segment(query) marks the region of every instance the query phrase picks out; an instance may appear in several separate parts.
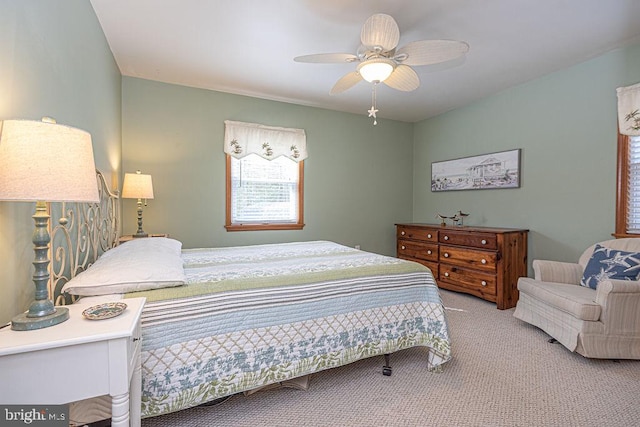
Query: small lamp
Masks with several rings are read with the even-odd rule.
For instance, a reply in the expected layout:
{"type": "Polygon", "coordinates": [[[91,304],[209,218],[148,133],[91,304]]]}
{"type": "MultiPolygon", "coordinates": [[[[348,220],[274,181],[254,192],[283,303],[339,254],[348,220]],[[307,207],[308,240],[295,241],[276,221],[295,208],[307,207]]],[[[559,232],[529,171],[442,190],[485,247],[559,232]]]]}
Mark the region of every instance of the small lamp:
{"type": "Polygon", "coordinates": [[[126,173],[124,179],[122,194],[123,198],[137,198],[137,213],[138,227],[137,232],[132,236],[135,238],[148,236],[148,234],[143,231],[142,224],[142,199],[145,199],[145,206],[147,205],[146,200],[154,198],[151,174],[142,174],[139,170],[134,173],[126,173]]]}
{"type": "Polygon", "coordinates": [[[49,248],[50,236],[48,230],[49,215],[46,202],[98,202],[99,200],[91,138],[90,134],[82,130],[58,124],[52,119],[45,118],[41,121],[15,120],[0,121],[0,200],[36,202],[34,218],[35,228],[32,239],[35,253],[33,281],[36,288],[34,301],[27,312],[19,314],[12,319],[12,329],[21,331],[40,329],[61,323],[69,318],[68,309],[64,307],[56,307],[48,297],[47,285],[49,278],[49,248]]]}

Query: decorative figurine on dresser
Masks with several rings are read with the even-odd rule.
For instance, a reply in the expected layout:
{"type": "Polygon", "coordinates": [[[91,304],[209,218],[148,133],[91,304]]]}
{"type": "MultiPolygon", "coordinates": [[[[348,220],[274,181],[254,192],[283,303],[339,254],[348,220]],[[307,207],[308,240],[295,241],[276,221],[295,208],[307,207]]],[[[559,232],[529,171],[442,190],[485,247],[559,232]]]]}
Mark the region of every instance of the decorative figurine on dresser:
{"type": "MultiPolygon", "coordinates": [[[[498,309],[514,308],[518,299],[517,281],[519,277],[527,277],[527,240],[528,230],[508,228],[475,227],[456,225],[446,225],[443,220],[455,218],[438,215],[442,221],[442,225],[417,223],[397,224],[397,257],[418,262],[430,268],[440,288],[455,291],[467,293],[495,303],[498,309]]],[[[460,211],[456,216],[462,216],[460,211]]]]}

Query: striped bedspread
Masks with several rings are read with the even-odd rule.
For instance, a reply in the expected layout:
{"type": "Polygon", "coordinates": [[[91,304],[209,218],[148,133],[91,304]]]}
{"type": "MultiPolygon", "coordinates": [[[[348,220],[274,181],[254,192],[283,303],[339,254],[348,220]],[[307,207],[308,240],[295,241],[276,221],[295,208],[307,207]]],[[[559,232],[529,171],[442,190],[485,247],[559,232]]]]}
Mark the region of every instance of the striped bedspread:
{"type": "Polygon", "coordinates": [[[182,254],[188,285],[126,295],[147,298],[142,320],[143,335],[142,356],[143,393],[142,416],[149,417],[188,408],[217,398],[349,363],[360,359],[415,346],[429,347],[424,361],[434,370],[450,358],[450,342],[444,310],[430,270],[419,264],[357,250],[330,242],[311,242],[239,247],[183,250],[182,254]]]}

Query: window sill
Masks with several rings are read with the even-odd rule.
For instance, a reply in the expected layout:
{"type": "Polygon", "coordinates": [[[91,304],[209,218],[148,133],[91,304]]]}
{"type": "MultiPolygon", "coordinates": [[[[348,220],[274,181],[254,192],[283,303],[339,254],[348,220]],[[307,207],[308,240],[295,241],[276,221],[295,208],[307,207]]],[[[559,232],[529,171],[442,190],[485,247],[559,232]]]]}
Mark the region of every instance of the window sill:
{"type": "Polygon", "coordinates": [[[235,224],[225,225],[225,227],[228,232],[241,231],[249,231],[272,230],[302,230],[305,224],[295,223],[297,224],[235,224]]]}
{"type": "Polygon", "coordinates": [[[623,238],[640,238],[640,234],[628,233],[612,233],[612,236],[616,238],[616,239],[623,238]]]}

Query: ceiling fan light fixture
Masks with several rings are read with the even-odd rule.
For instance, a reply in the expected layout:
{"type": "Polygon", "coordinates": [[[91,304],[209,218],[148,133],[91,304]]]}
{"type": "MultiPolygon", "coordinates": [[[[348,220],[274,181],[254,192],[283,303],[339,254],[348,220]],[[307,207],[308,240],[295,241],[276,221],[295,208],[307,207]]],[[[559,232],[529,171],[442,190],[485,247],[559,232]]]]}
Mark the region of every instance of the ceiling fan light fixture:
{"type": "Polygon", "coordinates": [[[358,65],[357,70],[363,79],[371,83],[377,83],[382,82],[388,78],[395,69],[396,64],[393,60],[386,58],[374,58],[365,61],[358,65]]]}
{"type": "Polygon", "coordinates": [[[372,84],[372,106],[368,111],[369,117],[373,118],[373,124],[377,125],[377,114],[376,91],[379,83],[384,82],[386,86],[401,91],[408,92],[416,90],[420,85],[420,80],[412,66],[429,65],[447,62],[461,57],[469,50],[469,46],[466,42],[451,40],[421,40],[412,42],[399,48],[397,47],[400,37],[399,28],[393,17],[385,14],[374,14],[365,21],[361,31],[361,44],[355,55],[345,53],[341,54],[315,54],[296,57],[295,61],[300,62],[321,63],[358,62],[356,71],[352,71],[340,78],[330,91],[331,95],[341,93],[364,80],[372,84]]]}

